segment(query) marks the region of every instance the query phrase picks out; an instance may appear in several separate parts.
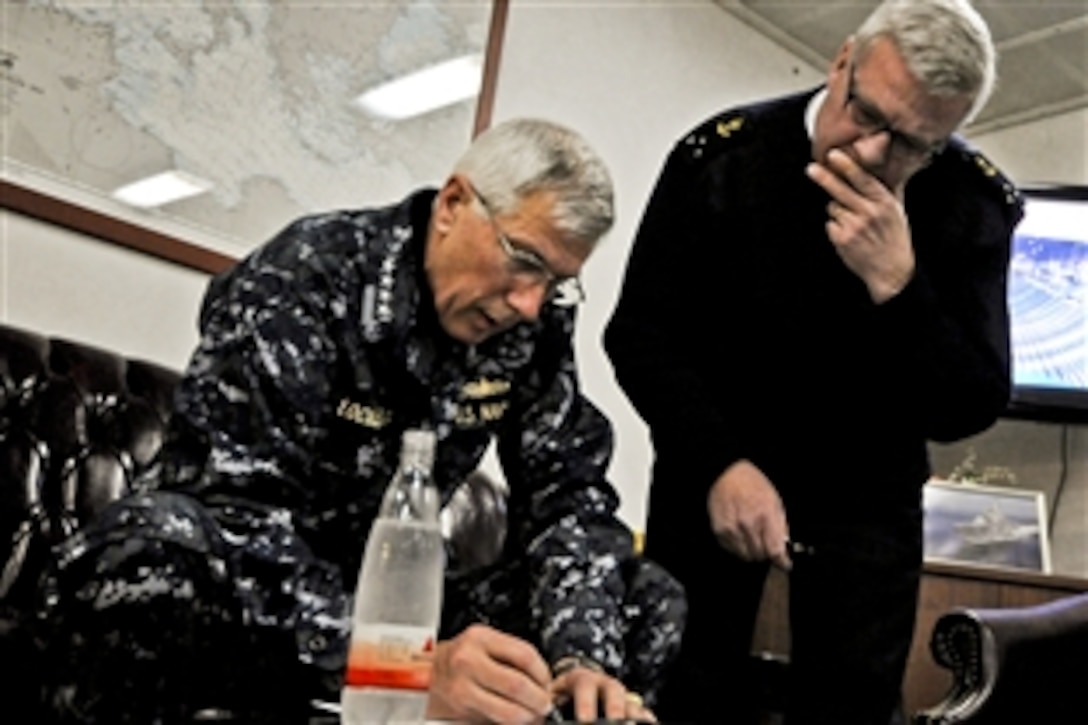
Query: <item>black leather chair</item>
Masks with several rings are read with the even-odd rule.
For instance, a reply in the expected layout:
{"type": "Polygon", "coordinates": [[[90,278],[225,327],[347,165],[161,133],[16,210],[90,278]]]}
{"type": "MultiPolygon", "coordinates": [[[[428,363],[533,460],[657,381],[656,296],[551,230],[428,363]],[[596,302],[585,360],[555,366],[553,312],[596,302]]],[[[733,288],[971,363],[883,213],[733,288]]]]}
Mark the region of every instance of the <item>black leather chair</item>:
{"type": "MultiPolygon", "coordinates": [[[[37,583],[55,545],[93,518],[106,505],[128,491],[136,478],[155,462],[172,410],[173,392],[181,373],[154,363],[133,359],[99,347],[0,324],[0,595],[0,673],[4,694],[4,712],[29,713],[36,711],[40,678],[34,667],[36,647],[29,632],[48,630],[27,626],[36,615],[37,583]]],[[[500,550],[505,533],[505,493],[487,477],[476,473],[457,491],[443,513],[452,550],[464,566],[474,567],[491,561],[500,550]]]]}
{"type": "Polygon", "coordinates": [[[954,723],[969,723],[975,725],[1069,725],[1088,722],[1088,594],[1082,594],[1039,605],[1017,608],[960,608],[943,615],[935,624],[930,643],[931,651],[937,663],[953,672],[953,683],[945,698],[936,706],[914,714],[914,725],[950,725],[954,723]]]}
{"type": "Polygon", "coordinates": [[[153,461],[161,445],[178,373],[149,362],[132,360],[100,348],[0,325],[0,540],[7,545],[1,548],[0,603],[7,607],[25,604],[50,547],[92,518],[101,508],[127,490],[132,481],[153,461]]]}
{"type": "MultiPolygon", "coordinates": [[[[133,481],[153,463],[160,448],[172,409],[172,396],[181,373],[156,364],[131,358],[91,345],[55,338],[0,324],[0,565],[0,632],[3,628],[3,615],[29,607],[37,580],[50,548],[91,519],[108,503],[128,491],[133,481]]],[[[476,567],[492,561],[500,550],[505,532],[505,494],[489,477],[477,472],[456,492],[443,514],[453,550],[463,566],[476,567]]]]}
{"type": "Polygon", "coordinates": [[[106,504],[124,493],[135,479],[153,461],[161,445],[179,373],[152,363],[133,359],[93,346],[47,336],[0,324],[0,574],[0,669],[4,674],[5,710],[30,714],[35,706],[38,690],[29,622],[35,615],[36,583],[51,553],[51,547],[96,515],[106,504]]]}

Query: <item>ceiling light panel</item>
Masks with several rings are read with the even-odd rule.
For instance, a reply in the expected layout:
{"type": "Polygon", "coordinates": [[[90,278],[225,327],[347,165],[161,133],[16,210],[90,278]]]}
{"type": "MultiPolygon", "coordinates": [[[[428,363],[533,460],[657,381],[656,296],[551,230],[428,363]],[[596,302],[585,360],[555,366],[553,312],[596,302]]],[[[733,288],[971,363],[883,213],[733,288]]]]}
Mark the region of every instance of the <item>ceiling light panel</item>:
{"type": "Polygon", "coordinates": [[[143,208],[150,208],[159,206],[206,192],[214,186],[210,182],[187,173],[178,171],[167,171],[132,183],[121,187],[111,193],[114,198],[128,205],[143,208]]]}
{"type": "Polygon", "coordinates": [[[370,114],[385,119],[400,120],[424,114],[478,95],[481,86],[482,58],[481,54],[470,54],[428,67],[385,83],[370,90],[357,97],[354,103],[370,114]]]}

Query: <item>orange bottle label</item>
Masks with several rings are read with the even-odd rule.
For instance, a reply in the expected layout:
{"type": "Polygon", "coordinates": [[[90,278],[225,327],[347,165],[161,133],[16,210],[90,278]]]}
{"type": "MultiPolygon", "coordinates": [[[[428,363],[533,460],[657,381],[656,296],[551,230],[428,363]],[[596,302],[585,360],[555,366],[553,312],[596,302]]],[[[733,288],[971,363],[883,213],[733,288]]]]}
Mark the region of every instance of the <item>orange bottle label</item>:
{"type": "Polygon", "coordinates": [[[349,686],[368,686],[401,689],[428,690],[431,681],[434,640],[429,635],[422,641],[414,637],[398,636],[387,631],[377,638],[353,639],[349,650],[345,684],[349,686]]]}

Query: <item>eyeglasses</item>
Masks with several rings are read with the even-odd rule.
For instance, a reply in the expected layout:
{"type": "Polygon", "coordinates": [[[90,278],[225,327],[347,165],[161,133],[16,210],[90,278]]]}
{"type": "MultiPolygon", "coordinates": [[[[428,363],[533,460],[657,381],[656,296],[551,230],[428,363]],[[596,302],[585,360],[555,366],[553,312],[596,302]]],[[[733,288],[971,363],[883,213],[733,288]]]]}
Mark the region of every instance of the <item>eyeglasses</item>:
{"type": "Polygon", "coordinates": [[[487,200],[475,187],[470,185],[495,233],[498,243],[507,257],[507,271],[512,277],[524,280],[534,285],[544,285],[546,292],[545,298],[550,303],[563,307],[576,306],[586,300],[585,290],[577,276],[562,276],[553,271],[541,257],[534,252],[514,244],[498,225],[492,207],[487,200]]]}
{"type": "Polygon", "coordinates": [[[891,154],[903,160],[927,162],[944,150],[947,144],[947,138],[934,142],[929,142],[896,129],[887,120],[879,109],[856,93],[855,82],[855,66],[851,63],[848,76],[848,87],[844,107],[849,111],[852,122],[868,136],[886,132],[889,136],[891,154]]]}

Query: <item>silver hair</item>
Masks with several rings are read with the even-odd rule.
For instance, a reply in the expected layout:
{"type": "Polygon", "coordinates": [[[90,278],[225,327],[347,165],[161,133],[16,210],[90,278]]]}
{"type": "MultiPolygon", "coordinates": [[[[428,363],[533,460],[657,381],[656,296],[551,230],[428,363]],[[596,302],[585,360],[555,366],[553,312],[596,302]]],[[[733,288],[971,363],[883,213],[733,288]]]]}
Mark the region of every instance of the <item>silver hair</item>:
{"type": "Polygon", "coordinates": [[[967,124],[982,109],[992,93],[996,78],[996,53],[988,25],[968,0],[884,0],[855,32],[854,57],[862,57],[876,38],[885,37],[895,43],[911,73],[923,83],[930,93],[937,95],[960,95],[972,98],[972,107],[962,123],[967,124]]]}
{"type": "Polygon", "coordinates": [[[553,221],[565,242],[593,246],[612,226],[614,219],[614,193],[611,179],[605,164],[582,137],[570,129],[548,121],[533,119],[515,119],[497,125],[479,135],[455,165],[453,171],[466,176],[487,201],[495,213],[511,213],[524,198],[538,191],[554,192],[553,221]]]}

